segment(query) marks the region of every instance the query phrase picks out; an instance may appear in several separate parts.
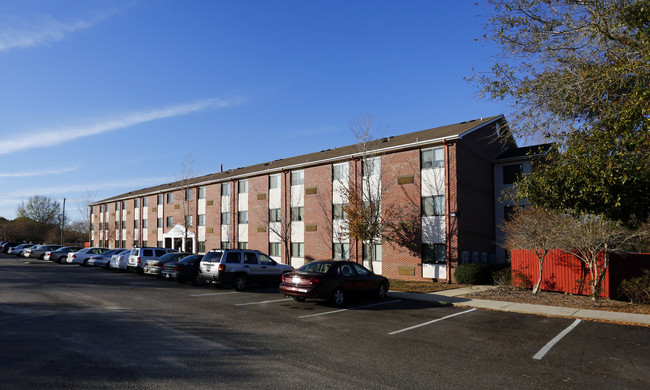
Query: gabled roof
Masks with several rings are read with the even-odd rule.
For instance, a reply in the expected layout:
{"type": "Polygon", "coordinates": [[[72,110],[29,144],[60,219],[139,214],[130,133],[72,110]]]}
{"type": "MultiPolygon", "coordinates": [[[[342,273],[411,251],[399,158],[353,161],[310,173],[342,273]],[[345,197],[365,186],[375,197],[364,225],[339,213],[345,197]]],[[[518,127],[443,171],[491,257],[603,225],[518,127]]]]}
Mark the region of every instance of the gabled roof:
{"type": "MultiPolygon", "coordinates": [[[[358,144],[354,144],[302,155],[224,171],[193,178],[185,182],[178,181],[128,192],[98,201],[89,205],[95,205],[176,190],[189,185],[193,186],[210,184],[259,175],[265,173],[269,174],[291,169],[298,169],[330,162],[341,161],[361,154],[358,144]]],[[[380,139],[370,143],[370,152],[376,154],[413,147],[420,147],[461,138],[485,126],[505,118],[503,115],[471,120],[444,126],[380,139]]]]}

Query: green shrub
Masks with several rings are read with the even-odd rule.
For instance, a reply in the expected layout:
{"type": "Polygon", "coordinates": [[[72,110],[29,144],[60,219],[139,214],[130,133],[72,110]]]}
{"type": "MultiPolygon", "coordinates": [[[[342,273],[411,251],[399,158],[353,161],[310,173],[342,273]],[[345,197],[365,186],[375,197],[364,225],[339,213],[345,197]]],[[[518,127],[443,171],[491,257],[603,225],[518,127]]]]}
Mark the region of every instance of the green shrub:
{"type": "Polygon", "coordinates": [[[627,297],[631,302],[635,303],[650,304],[650,270],[643,270],[644,274],[640,277],[623,280],[618,289],[619,295],[627,297]]]}
{"type": "Polygon", "coordinates": [[[512,271],[510,266],[504,266],[506,267],[497,268],[493,269],[492,273],[492,277],[494,284],[500,287],[512,287],[512,271]]]}
{"type": "Polygon", "coordinates": [[[454,276],[458,284],[492,284],[492,269],[489,265],[481,263],[473,263],[471,264],[462,264],[455,268],[454,276]]]}

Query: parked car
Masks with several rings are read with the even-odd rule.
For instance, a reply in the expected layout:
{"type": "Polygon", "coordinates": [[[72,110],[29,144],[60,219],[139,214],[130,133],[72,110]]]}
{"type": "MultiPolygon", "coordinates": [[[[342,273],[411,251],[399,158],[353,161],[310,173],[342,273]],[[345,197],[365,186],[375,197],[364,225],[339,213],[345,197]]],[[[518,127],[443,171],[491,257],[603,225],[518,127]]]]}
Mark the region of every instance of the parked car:
{"type": "Polygon", "coordinates": [[[139,274],[143,274],[144,273],[143,269],[147,260],[158,258],[168,253],[177,252],[177,250],[168,248],[144,247],[136,247],[131,250],[128,261],[128,269],[139,274]]]}
{"type": "Polygon", "coordinates": [[[88,266],[88,260],[91,256],[102,253],[110,249],[107,248],[98,247],[91,247],[87,248],[83,248],[76,252],[70,252],[67,257],[66,262],[72,264],[78,264],[84,266],[88,266]]]}
{"type": "Polygon", "coordinates": [[[204,255],[190,255],[177,262],[169,262],[165,264],[162,272],[162,276],[167,279],[171,279],[175,280],[179,283],[183,283],[190,280],[195,285],[200,285],[204,283],[204,281],[200,274],[200,262],[204,255]]]}
{"type": "Polygon", "coordinates": [[[49,245],[39,245],[26,249],[23,254],[24,257],[29,257],[34,258],[43,259],[46,252],[58,249],[63,246],[59,245],[47,244],[49,245]]]}
{"type": "Polygon", "coordinates": [[[123,251],[123,249],[120,248],[116,249],[111,249],[99,254],[92,255],[87,262],[88,266],[101,267],[106,268],[104,269],[109,269],[110,265],[110,262],[112,255],[116,254],[123,251]]]}
{"type": "Polygon", "coordinates": [[[68,253],[77,251],[83,248],[82,247],[72,246],[64,246],[52,251],[45,252],[43,259],[59,263],[65,263],[66,258],[67,260],[68,253]]]}
{"type": "Polygon", "coordinates": [[[25,249],[35,246],[34,244],[21,244],[14,247],[10,247],[8,251],[7,250],[7,254],[13,255],[18,257],[22,255],[25,249]]]}
{"type": "Polygon", "coordinates": [[[339,307],[346,301],[348,296],[373,295],[379,298],[384,298],[389,289],[389,282],[387,278],[375,274],[359,264],[348,261],[315,261],[304,265],[296,271],[283,275],[280,287],[280,293],[302,303],[306,298],[328,300],[339,307]]]}
{"type": "Polygon", "coordinates": [[[22,242],[14,241],[7,241],[9,242],[5,242],[2,246],[2,253],[8,253],[8,250],[13,247],[23,244],[22,242]]]}
{"type": "Polygon", "coordinates": [[[273,284],[278,285],[283,274],[295,270],[291,266],[278,263],[267,255],[259,251],[235,249],[229,250],[213,249],[208,252],[204,256],[200,267],[203,278],[207,281],[214,284],[232,284],[236,290],[240,291],[245,289],[250,283],[273,284]]]}
{"type": "Polygon", "coordinates": [[[145,275],[150,275],[155,276],[162,277],[162,272],[166,263],[179,261],[186,257],[193,255],[192,253],[178,252],[173,253],[168,253],[164,255],[159,258],[147,260],[143,270],[145,275]]]}
{"type": "Polygon", "coordinates": [[[124,270],[125,272],[128,268],[128,258],[130,254],[131,250],[127,249],[115,254],[114,253],[111,257],[109,268],[112,269],[124,270]]]}

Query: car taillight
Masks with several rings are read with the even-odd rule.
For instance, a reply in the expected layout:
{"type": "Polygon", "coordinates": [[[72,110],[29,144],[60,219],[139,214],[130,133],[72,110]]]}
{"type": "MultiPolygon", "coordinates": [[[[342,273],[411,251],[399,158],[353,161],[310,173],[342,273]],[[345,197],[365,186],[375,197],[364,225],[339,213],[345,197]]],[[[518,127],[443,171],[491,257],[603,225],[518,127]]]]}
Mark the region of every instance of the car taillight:
{"type": "Polygon", "coordinates": [[[224,264],[219,264],[218,269],[219,272],[221,272],[225,271],[226,267],[226,265],[224,264]]]}
{"type": "Polygon", "coordinates": [[[50,256],[51,254],[51,252],[45,252],[45,255],[50,256]]]}
{"type": "Polygon", "coordinates": [[[141,263],[141,259],[139,256],[137,259],[137,263],[140,264],[141,263]]]}
{"type": "Polygon", "coordinates": [[[160,267],[164,266],[164,264],[159,262],[155,262],[153,265],[153,266],[160,267]]]}
{"type": "Polygon", "coordinates": [[[315,285],[320,284],[321,280],[317,277],[311,277],[311,278],[304,280],[306,279],[301,280],[301,284],[315,285]]]}
{"type": "Polygon", "coordinates": [[[72,258],[76,258],[76,255],[74,254],[72,254],[72,258]]]}

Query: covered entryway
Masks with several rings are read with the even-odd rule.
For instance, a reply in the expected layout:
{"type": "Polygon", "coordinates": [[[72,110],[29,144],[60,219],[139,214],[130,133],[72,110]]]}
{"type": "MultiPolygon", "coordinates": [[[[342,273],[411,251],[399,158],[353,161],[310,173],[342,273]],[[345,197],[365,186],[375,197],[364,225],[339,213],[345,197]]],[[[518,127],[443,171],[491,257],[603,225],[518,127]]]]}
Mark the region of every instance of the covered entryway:
{"type": "Polygon", "coordinates": [[[171,229],[167,232],[163,234],[164,242],[165,247],[175,249],[182,252],[193,252],[195,247],[194,242],[196,238],[194,233],[188,229],[187,234],[187,240],[186,237],[186,228],[178,223],[171,229]]]}

